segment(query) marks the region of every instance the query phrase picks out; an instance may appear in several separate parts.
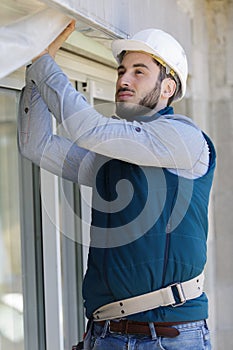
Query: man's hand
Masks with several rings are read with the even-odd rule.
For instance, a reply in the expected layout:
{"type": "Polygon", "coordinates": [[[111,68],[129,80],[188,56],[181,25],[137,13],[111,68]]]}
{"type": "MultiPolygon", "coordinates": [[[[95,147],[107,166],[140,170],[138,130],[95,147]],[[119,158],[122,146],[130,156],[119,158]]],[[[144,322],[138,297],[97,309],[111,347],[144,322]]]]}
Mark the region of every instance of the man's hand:
{"type": "Polygon", "coordinates": [[[32,60],[32,62],[36,61],[39,58],[45,54],[49,53],[54,59],[55,57],[55,55],[62,45],[68,38],[75,29],[75,20],[72,20],[69,24],[64,30],[48,47],[48,48],[43,51],[37,56],[32,60]]]}

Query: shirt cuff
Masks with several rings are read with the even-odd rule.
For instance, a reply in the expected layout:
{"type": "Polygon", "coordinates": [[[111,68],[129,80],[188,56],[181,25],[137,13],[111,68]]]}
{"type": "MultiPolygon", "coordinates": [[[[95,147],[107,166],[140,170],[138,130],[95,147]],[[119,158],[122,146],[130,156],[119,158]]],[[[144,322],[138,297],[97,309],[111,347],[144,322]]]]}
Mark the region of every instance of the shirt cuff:
{"type": "Polygon", "coordinates": [[[27,67],[26,72],[26,82],[27,84],[31,82],[35,83],[38,86],[51,75],[58,72],[61,72],[61,70],[52,57],[48,54],[45,54],[39,58],[29,66],[27,67]]]}

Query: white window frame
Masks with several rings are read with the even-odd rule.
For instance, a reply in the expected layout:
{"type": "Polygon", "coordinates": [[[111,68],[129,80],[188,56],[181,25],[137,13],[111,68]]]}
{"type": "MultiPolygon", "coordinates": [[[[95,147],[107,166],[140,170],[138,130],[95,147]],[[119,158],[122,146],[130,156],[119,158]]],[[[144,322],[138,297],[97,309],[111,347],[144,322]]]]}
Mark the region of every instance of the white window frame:
{"type": "MultiPolygon", "coordinates": [[[[59,210],[59,185],[57,177],[41,169],[41,193],[44,203],[42,203],[43,248],[45,296],[46,330],[46,349],[55,348],[59,350],[64,350],[63,316],[62,313],[63,309],[62,298],[62,283],[61,258],[59,210]]],[[[61,51],[58,56],[57,61],[69,78],[80,83],[85,83],[82,93],[86,95],[92,105],[94,98],[99,98],[108,101],[113,101],[115,92],[115,82],[116,74],[114,69],[81,57],[61,51]]],[[[88,248],[85,243],[82,250],[83,266],[83,272],[85,272],[87,262],[88,248]]],[[[85,236],[89,234],[88,230],[89,224],[85,229],[82,224],[82,233],[84,242],[88,241],[85,236]]],[[[89,211],[91,198],[90,191],[88,195],[89,211]]],[[[82,207],[82,215],[89,215],[89,212],[83,212],[84,205],[82,207]]]]}

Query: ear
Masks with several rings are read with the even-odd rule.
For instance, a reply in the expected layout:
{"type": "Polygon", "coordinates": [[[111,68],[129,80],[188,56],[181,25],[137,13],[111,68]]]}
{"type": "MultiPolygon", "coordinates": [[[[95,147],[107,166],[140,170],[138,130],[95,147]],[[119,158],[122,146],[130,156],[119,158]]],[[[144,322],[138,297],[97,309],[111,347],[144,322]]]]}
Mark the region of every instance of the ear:
{"type": "Polygon", "coordinates": [[[176,83],[173,79],[169,78],[165,78],[162,82],[161,87],[161,98],[165,99],[169,99],[175,93],[176,89],[176,83]]]}

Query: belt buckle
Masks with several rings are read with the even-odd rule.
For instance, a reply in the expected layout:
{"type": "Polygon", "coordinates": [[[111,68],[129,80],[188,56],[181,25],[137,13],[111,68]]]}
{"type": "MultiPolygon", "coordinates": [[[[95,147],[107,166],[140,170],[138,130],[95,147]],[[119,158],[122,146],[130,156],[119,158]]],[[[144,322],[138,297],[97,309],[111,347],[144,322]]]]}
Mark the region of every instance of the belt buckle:
{"type": "Polygon", "coordinates": [[[174,294],[173,290],[175,287],[178,293],[179,299],[180,297],[180,302],[178,301],[173,304],[170,305],[174,308],[181,306],[185,303],[186,303],[187,299],[186,299],[182,285],[182,283],[178,282],[176,283],[175,283],[171,285],[170,285],[172,293],[173,293],[174,300],[176,300],[177,296],[175,295],[174,294]]]}

